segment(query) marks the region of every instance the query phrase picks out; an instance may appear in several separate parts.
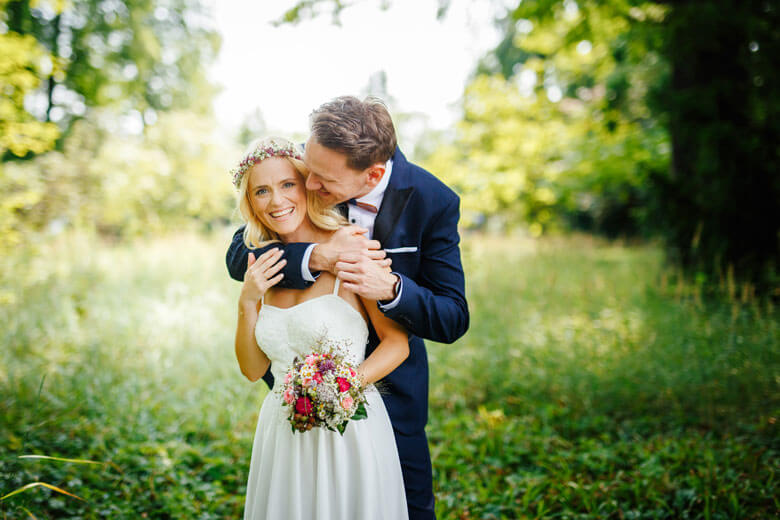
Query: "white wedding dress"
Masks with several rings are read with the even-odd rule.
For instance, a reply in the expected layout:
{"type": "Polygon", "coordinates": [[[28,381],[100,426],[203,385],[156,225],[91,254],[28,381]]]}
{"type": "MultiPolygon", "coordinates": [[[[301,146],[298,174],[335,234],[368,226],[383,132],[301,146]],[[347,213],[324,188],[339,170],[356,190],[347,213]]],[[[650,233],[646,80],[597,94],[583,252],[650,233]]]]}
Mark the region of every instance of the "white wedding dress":
{"type": "MultiPolygon", "coordinates": [[[[381,397],[372,386],[367,393],[367,419],[349,422],[343,435],[321,428],[315,428],[307,432],[293,432],[278,391],[269,392],[262,406],[255,434],[250,466],[244,516],[244,520],[324,520],[408,519],[407,509],[399,459],[391,424],[381,397]]],[[[332,293],[316,297],[289,308],[281,308],[263,303],[258,315],[255,333],[258,345],[270,359],[273,376],[279,386],[295,356],[307,355],[318,338],[325,334],[330,339],[350,342],[349,353],[358,365],[364,358],[368,332],[367,325],[362,315],[338,295],[338,279],[332,293]]]]}

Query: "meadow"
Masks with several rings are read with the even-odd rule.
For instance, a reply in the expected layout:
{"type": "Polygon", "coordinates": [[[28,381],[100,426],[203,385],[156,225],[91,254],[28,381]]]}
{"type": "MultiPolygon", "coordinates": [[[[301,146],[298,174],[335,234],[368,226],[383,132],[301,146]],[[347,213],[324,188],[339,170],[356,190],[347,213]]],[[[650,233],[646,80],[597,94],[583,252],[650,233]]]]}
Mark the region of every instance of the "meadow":
{"type": "MultiPolygon", "coordinates": [[[[471,321],[469,332],[453,345],[428,344],[431,372],[429,437],[440,520],[539,518],[584,519],[764,519],[778,515],[780,384],[779,313],[770,301],[761,302],[726,276],[711,283],[720,287],[719,296],[705,296],[702,284],[688,283],[664,263],[656,245],[608,243],[584,235],[533,240],[517,236],[468,235],[462,243],[471,321]]],[[[45,482],[77,495],[78,499],[38,486],[0,500],[2,518],[89,518],[223,519],[241,517],[253,433],[266,388],[241,377],[232,347],[239,284],[229,279],[223,262],[230,229],[206,236],[189,233],[113,246],[84,235],[63,235],[41,245],[36,255],[5,259],[5,285],[0,291],[0,498],[29,483],[45,482]],[[35,458],[26,454],[93,461],[98,464],[35,458]]]]}

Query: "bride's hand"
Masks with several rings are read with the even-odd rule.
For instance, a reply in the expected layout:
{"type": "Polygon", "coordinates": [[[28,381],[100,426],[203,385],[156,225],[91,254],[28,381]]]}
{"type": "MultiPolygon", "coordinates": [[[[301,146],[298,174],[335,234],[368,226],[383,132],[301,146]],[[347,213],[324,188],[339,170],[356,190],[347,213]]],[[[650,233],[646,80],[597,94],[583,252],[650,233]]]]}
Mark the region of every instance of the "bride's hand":
{"type": "Polygon", "coordinates": [[[248,255],[247,270],[244,277],[244,281],[239,302],[256,306],[258,301],[262,298],[269,288],[277,284],[283,277],[283,273],[278,272],[286,265],[286,260],[281,258],[283,254],[283,250],[274,248],[259,256],[256,260],[252,251],[248,255]]]}

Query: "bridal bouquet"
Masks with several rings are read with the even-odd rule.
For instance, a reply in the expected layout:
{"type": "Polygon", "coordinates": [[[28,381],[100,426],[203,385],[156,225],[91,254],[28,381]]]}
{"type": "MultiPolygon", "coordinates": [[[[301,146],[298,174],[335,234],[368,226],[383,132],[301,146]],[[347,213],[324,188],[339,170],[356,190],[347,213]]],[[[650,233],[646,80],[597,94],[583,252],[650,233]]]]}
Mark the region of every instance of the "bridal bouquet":
{"type": "Polygon", "coordinates": [[[367,417],[365,405],[366,400],[363,389],[354,365],[347,360],[339,345],[330,341],[320,340],[310,353],[303,359],[296,357],[286,375],[281,390],[283,404],[289,408],[288,418],[294,431],[304,432],[316,427],[323,427],[343,434],[349,420],[359,420],[367,417]]]}

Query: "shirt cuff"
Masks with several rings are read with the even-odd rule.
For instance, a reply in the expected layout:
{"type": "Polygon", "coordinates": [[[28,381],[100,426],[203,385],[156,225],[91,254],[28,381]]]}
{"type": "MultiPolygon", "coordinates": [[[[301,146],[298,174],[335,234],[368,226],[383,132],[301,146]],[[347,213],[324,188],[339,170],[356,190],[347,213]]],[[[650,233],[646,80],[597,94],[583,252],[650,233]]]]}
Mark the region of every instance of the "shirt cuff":
{"type": "Polygon", "coordinates": [[[403,287],[403,278],[400,274],[393,272],[399,279],[398,288],[398,293],[396,297],[391,301],[385,304],[380,304],[378,301],[378,306],[381,311],[385,312],[394,308],[399,304],[402,295],[403,287]]]}
{"type": "MultiPolygon", "coordinates": [[[[312,274],[309,268],[309,262],[313,249],[317,244],[310,244],[305,251],[303,255],[301,266],[301,274],[304,281],[311,282],[315,282],[317,277],[312,274]]],[[[319,271],[316,275],[319,276],[319,271]]]]}

